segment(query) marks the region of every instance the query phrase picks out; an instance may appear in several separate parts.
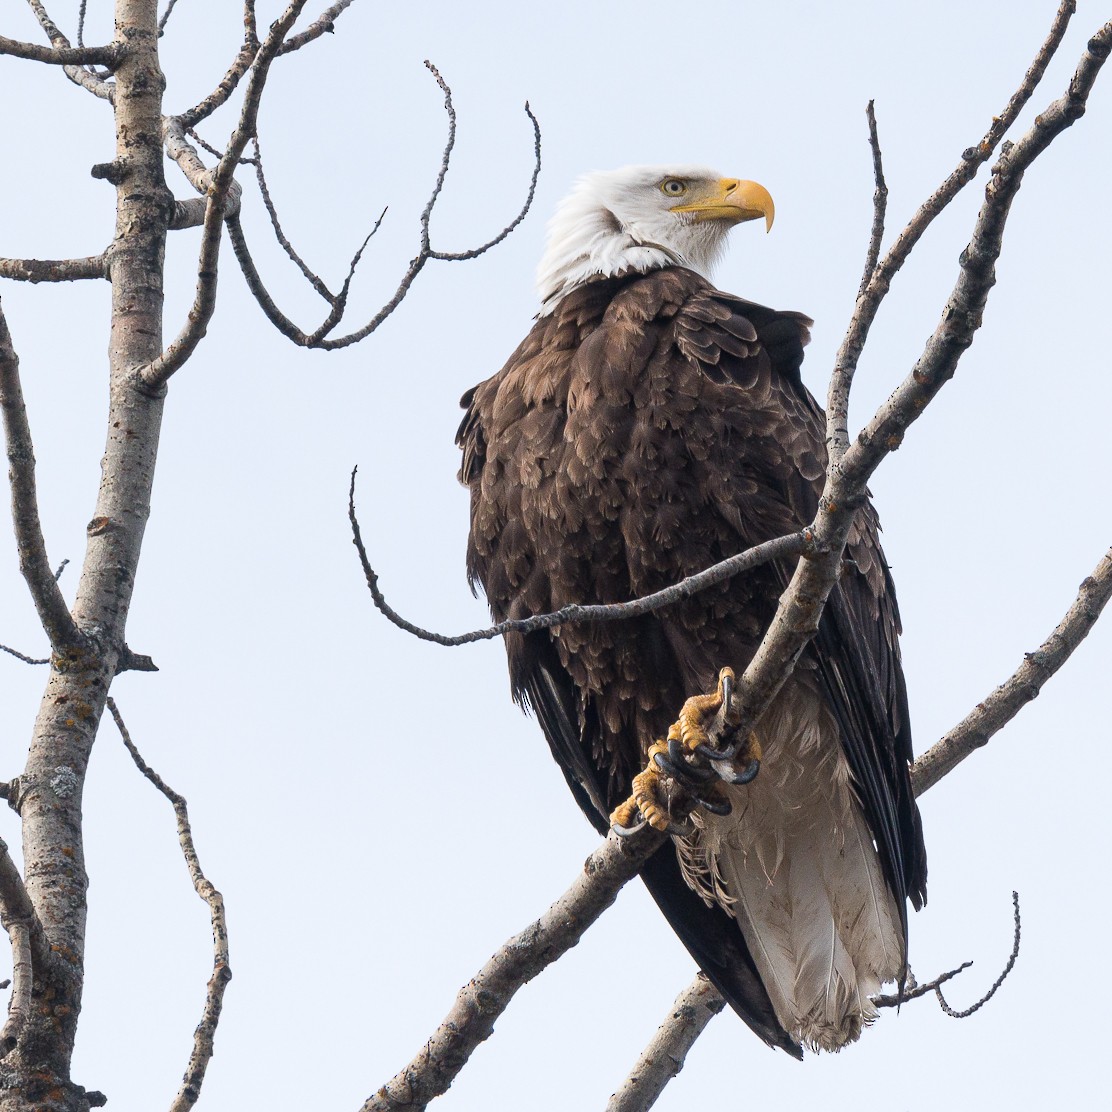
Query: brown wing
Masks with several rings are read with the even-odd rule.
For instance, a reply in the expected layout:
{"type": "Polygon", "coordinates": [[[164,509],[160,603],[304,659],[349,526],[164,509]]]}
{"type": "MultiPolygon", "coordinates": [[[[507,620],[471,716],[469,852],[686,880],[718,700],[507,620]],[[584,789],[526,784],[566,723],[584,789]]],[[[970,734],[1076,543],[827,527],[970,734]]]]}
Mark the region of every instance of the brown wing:
{"type": "MultiPolygon", "coordinates": [[[[658,589],[765,539],[795,530],[813,517],[825,463],[820,415],[797,374],[810,321],[722,295],[693,272],[675,267],[646,275],[595,282],[569,295],[536,326],[501,372],[464,397],[462,481],[472,489],[472,525],[468,553],[469,578],[483,585],[496,618],[527,616],[574,602],[620,601],[658,589]]],[[[652,739],[662,736],[687,694],[709,688],[723,663],[744,667],[770,620],[790,569],[769,565],[648,617],[621,623],[575,626],[506,641],[514,695],[534,708],[576,798],[600,831],[611,808],[624,797],[652,739]]],[[[917,891],[914,806],[907,786],[906,717],[896,641],[898,623],[872,517],[864,517],[852,553],[859,566],[844,583],[805,665],[817,670],[845,736],[844,743],[890,883],[898,896],[917,891]]],[[[682,940],[738,1011],[765,1041],[798,1052],[777,1021],[739,932],[721,909],[705,907],[683,883],[672,852],[656,854],[644,878],[682,940]]]]}

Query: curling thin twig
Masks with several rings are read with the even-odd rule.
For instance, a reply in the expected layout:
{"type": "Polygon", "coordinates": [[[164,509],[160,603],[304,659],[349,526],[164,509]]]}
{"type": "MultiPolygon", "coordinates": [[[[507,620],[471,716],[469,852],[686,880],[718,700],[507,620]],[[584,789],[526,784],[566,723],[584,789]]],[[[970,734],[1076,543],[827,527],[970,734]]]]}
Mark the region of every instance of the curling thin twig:
{"type": "Polygon", "coordinates": [[[207,1067],[213,1055],[215,1034],[220,1018],[225,990],[232,977],[230,964],[226,918],[222,895],[207,878],[202,870],[193,840],[186,800],[176,792],[146,763],[132,740],[114,699],[109,695],[106,703],[126,748],[140,772],[171,802],[175,814],[179,841],[194,888],[198,896],[209,906],[214,945],[213,971],[208,981],[202,1017],[194,1033],[193,1047],[181,1086],[171,1106],[171,1112],[188,1112],[199,1098],[207,1067]]]}

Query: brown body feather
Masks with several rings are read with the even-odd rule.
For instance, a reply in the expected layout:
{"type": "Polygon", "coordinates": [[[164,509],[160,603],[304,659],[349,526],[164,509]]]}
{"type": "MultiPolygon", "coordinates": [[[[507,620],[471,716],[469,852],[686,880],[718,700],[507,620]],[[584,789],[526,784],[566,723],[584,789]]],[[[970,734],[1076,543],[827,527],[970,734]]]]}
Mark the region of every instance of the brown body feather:
{"type": "MultiPolygon", "coordinates": [[[[814,516],[826,466],[822,412],[798,379],[809,320],[800,314],[777,312],[722,293],[692,271],[670,267],[643,274],[600,279],[572,291],[538,322],[502,370],[464,396],[461,479],[472,491],[469,579],[482,585],[496,619],[548,612],[569,603],[620,602],[659,589],[762,541],[797,530],[814,516]]],[[[575,625],[506,640],[514,695],[534,708],[579,803],[600,830],[611,807],[624,798],[652,740],[663,736],[687,695],[713,688],[719,667],[744,668],[764,633],[792,569],[770,564],[651,615],[625,622],[575,625]]],[[[827,777],[832,758],[848,784],[833,815],[834,836],[863,831],[898,920],[899,956],[882,980],[901,975],[907,897],[919,906],[925,897],[926,855],[907,773],[911,749],[898,647],[898,613],[871,505],[865,505],[848,542],[847,569],[793,682],[814,695],[828,729],[815,743],[822,758],[811,775],[827,777]]],[[[674,852],[663,849],[645,871],[646,883],[699,963],[762,1039],[796,1053],[800,1038],[826,1045],[771,1000],[764,984],[772,978],[751,925],[738,932],[729,894],[699,887],[688,846],[685,868],[698,893],[684,883],[674,852]]],[[[754,796],[753,812],[775,827],[777,815],[754,796]]],[[[736,847],[734,871],[745,868],[746,847],[736,847]]],[[[754,783],[775,783],[767,767],[754,783]]]]}

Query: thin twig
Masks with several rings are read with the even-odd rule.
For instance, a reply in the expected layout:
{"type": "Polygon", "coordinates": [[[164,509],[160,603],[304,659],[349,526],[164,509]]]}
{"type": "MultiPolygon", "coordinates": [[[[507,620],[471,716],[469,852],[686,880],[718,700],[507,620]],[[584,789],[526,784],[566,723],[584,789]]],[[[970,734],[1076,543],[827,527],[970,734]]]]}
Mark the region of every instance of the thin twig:
{"type": "Polygon", "coordinates": [[[547,912],[520,933],[507,941],[459,993],[448,1015],[411,1063],[364,1103],[360,1112],[419,1112],[430,1100],[446,1091],[473,1052],[492,1032],[494,1022],[505,1010],[516,991],[578,942],[586,930],[613,902],[622,886],[636,875],[647,859],[661,846],[666,837],[646,826],[639,834],[623,839],[612,833],[588,858],[573,884],[547,912]]]}
{"type": "Polygon", "coordinates": [[[530,183],[526,198],[518,215],[492,239],[478,248],[457,252],[442,252],[430,249],[429,254],[432,259],[444,261],[464,261],[473,259],[483,254],[506,239],[526,217],[533,203],[541,169],[541,135],[539,123],[527,100],[525,104],[525,111],[534,128],[534,166],[530,183]]]}
{"type": "Polygon", "coordinates": [[[1021,937],[1021,922],[1018,892],[1013,891],[1014,927],[1013,948],[1009,959],[1003,971],[985,995],[973,1005],[960,1011],[953,1010],[946,1001],[939,987],[935,986],[935,993],[941,1008],[950,1017],[960,1019],[968,1017],[977,1011],[989,1001],[1000,987],[1013,968],[1018,956],[1021,937]]]}
{"type": "Polygon", "coordinates": [[[245,39],[228,69],[214,90],[193,107],[173,117],[182,125],[183,129],[192,128],[210,116],[229,99],[243,77],[251,67],[259,49],[258,39],[253,37],[253,24],[249,27],[245,27],[245,39]]]}
{"type": "Polygon", "coordinates": [[[158,31],[160,38],[164,33],[166,25],[178,1],[179,0],[168,0],[166,8],[158,23],[158,31]]]}
{"type": "Polygon", "coordinates": [[[208,324],[215,309],[220,238],[233,184],[233,174],[245,147],[256,132],[258,112],[270,67],[283,40],[303,8],[307,0],[291,0],[285,11],[272,25],[252,64],[239,120],[222,159],[216,168],[207,197],[207,206],[198,263],[198,278],[194,300],[186,323],[177,337],[151,364],[138,370],[137,374],[146,390],[160,390],[189,358],[207,332],[208,324]]]}
{"type": "Polygon", "coordinates": [[[29,665],[43,665],[51,663],[49,658],[33,658],[24,654],[17,650],[6,645],[0,644],[0,652],[3,652],[29,665]]]}
{"type": "MultiPolygon", "coordinates": [[[[456,261],[475,258],[503,241],[524,219],[533,201],[540,168],[541,149],[539,124],[528,103],[525,109],[534,129],[535,159],[531,181],[523,209],[495,237],[480,247],[455,253],[436,251],[431,244],[430,221],[445,183],[455,142],[457,119],[450,88],[434,65],[426,60],[425,64],[444,96],[444,105],[448,120],[448,134],[434,186],[420,217],[420,248],[406,269],[393,295],[364,326],[335,340],[327,337],[339,321],[333,321],[335,312],[329,314],[325,324],[312,333],[306,333],[279,309],[262,280],[249,249],[241,222],[229,217],[228,228],[233,247],[249,289],[267,317],[280,332],[298,346],[335,350],[360,342],[377,329],[400,305],[429,260],[456,261]]],[[[306,277],[335,310],[336,305],[323,282],[313,272],[302,270],[306,277]]],[[[286,251],[299,267],[303,265],[289,247],[286,251]]],[[[264,194],[264,204],[270,206],[264,194]]]]}
{"type": "Polygon", "coordinates": [[[873,218],[865,265],[857,296],[861,297],[877,266],[884,232],[888,192],[883,170],[883,163],[875,114],[874,101],[870,100],[867,107],[867,117],[869,132],[869,140],[872,156],[875,186],[873,202],[873,218]]]}
{"type": "Polygon", "coordinates": [[[496,638],[509,633],[523,634],[584,621],[600,622],[625,620],[661,609],[753,568],[775,560],[797,557],[812,551],[812,538],[807,530],[768,541],[744,551],[656,592],[630,601],[610,604],[573,604],[551,613],[504,621],[489,627],[452,636],[426,630],[401,617],[387,602],[379,587],[377,574],[369,563],[354,505],[355,469],[352,474],[349,490],[349,517],[353,539],[375,606],[391,623],[419,639],[448,647],[453,647],[496,638]]]}
{"type": "Polygon", "coordinates": [[[15,531],[21,571],[27,583],[41,623],[55,653],[62,654],[82,644],[83,639],[74,623],[50,566],[38,511],[33,444],[19,376],[19,361],[14,349],[4,313],[0,306],[0,406],[2,410],[9,472],[13,526],[15,531]]]}
{"type": "Polygon", "coordinates": [[[359,263],[367,246],[381,226],[388,210],[384,209],[353,256],[343,283],[339,292],[332,300],[332,307],[328,315],[315,332],[310,335],[309,340],[310,346],[315,346],[325,337],[338,326],[345,311],[352,281],[359,263]]]}
{"type": "Polygon", "coordinates": [[[935,218],[974,177],[982,164],[988,160],[1035,90],[1060,44],[1076,7],[1075,0],[1062,0],[1049,33],[1016,91],[1001,114],[994,117],[983,139],[975,146],[964,151],[958,166],[922,205],[873,272],[864,290],[860,293],[848,329],[837,354],[827,397],[827,443],[832,460],[836,463],[849,446],[848,421],[849,393],[856,367],[873,321],[896,273],[935,218]]]}
{"type": "Polygon", "coordinates": [[[673,1004],[669,1015],[642,1052],[635,1065],[621,1086],[611,1097],[605,1112],[639,1112],[652,1106],[670,1080],[682,1070],[686,1054],[710,1021],[725,1009],[725,1000],[701,971],[679,994],[673,1004]]]}
{"type": "Polygon", "coordinates": [[[186,800],[171,788],[144,760],[132,740],[114,699],[110,695],[106,703],[126,747],[138,769],[172,804],[177,822],[178,838],[195,891],[209,907],[214,944],[213,971],[206,987],[206,998],[201,1020],[194,1033],[193,1049],[179,1090],[171,1106],[171,1112],[187,1112],[199,1099],[207,1067],[213,1055],[215,1034],[220,1018],[225,990],[232,977],[230,966],[226,917],[222,895],[206,877],[201,867],[192,836],[186,800]]]}
{"type": "Polygon", "coordinates": [[[253,140],[255,155],[253,163],[260,194],[277,240],[287,255],[318,294],[331,305],[335,305],[336,298],[320,277],[313,272],[293,246],[284,232],[266,179],[259,141],[257,135],[253,140]]]}
{"type": "Polygon", "coordinates": [[[881,994],[873,997],[872,1002],[876,1008],[899,1008],[902,1004],[921,997],[936,990],[943,984],[957,976],[972,966],[973,961],[966,961],[956,968],[942,974],[931,981],[923,984],[912,984],[907,986],[902,993],[888,994],[881,994]]]}

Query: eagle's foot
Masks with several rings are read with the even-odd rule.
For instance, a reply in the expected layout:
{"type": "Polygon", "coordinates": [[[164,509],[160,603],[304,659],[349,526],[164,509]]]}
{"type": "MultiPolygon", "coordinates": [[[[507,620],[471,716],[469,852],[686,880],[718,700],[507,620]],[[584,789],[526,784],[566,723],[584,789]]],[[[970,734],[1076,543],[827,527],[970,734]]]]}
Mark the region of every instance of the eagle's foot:
{"type": "Polygon", "coordinates": [[[750,783],[759,772],[762,752],[759,740],[751,730],[742,743],[736,739],[738,721],[732,698],[736,680],[732,668],[721,668],[716,692],[707,695],[695,696],[687,701],[669,735],[674,731],[685,749],[698,763],[685,762],[688,769],[698,768],[708,778],[717,777],[725,782],[742,785],[750,783]],[[719,736],[726,742],[720,749],[711,744],[707,725],[716,715],[721,717],[719,736]]]}
{"type": "Polygon", "coordinates": [[[664,741],[656,741],[648,750],[646,768],[633,779],[631,796],[611,814],[611,824],[616,833],[627,837],[647,824],[662,832],[677,835],[689,832],[684,820],[696,806],[718,815],[728,815],[732,807],[719,782],[748,784],[760,771],[761,749],[756,735],[750,732],[743,745],[734,740],[737,722],[732,706],[734,671],[725,667],[720,673],[716,692],[688,699],[664,741]],[[708,724],[719,714],[722,720],[719,734],[728,740],[722,749],[711,744],[708,724]]]}
{"type": "Polygon", "coordinates": [[[614,810],[610,817],[611,826],[619,836],[627,836],[640,830],[646,823],[660,832],[680,836],[690,832],[683,821],[690,812],[694,799],[674,775],[665,756],[668,752],[668,744],[658,741],[649,748],[647,767],[633,778],[631,796],[614,810]]]}

